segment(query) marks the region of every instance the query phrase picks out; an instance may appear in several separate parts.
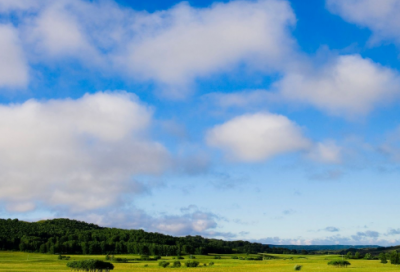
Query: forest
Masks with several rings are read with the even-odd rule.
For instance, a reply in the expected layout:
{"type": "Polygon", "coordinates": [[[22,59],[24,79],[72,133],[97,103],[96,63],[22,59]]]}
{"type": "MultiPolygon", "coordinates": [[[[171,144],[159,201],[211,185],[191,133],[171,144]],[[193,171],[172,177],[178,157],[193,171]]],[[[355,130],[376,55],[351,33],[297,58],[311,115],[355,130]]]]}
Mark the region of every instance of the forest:
{"type": "MultiPolygon", "coordinates": [[[[227,241],[216,239],[209,239],[198,236],[175,237],[158,233],[148,232],[141,230],[129,230],[114,228],[107,228],[75,220],[63,219],[44,220],[36,222],[27,222],[16,219],[0,219],[0,250],[6,250],[30,252],[57,254],[133,254],[160,256],[173,256],[187,254],[193,254],[202,255],[210,253],[224,254],[241,253],[259,253],[296,254],[297,250],[291,250],[283,248],[272,247],[259,243],[253,243],[246,241],[227,241]]],[[[306,253],[303,249],[302,254],[306,253]]]]}

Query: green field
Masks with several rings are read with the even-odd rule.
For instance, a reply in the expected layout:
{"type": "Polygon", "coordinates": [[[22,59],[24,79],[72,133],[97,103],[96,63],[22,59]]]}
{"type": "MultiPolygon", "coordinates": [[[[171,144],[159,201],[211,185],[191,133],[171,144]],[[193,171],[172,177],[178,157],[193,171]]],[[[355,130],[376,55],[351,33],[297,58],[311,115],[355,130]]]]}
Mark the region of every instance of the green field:
{"type": "MultiPolygon", "coordinates": [[[[208,271],[213,271],[217,272],[222,271],[244,272],[251,271],[269,271],[273,272],[288,271],[294,271],[294,266],[298,264],[303,266],[301,271],[351,271],[355,272],[362,271],[368,272],[391,271],[400,271],[400,266],[388,264],[382,264],[376,260],[350,260],[351,266],[347,268],[337,268],[326,265],[329,260],[341,258],[339,256],[325,255],[275,255],[269,254],[277,259],[258,261],[252,261],[231,259],[231,255],[220,255],[223,259],[216,259],[212,256],[196,256],[196,260],[200,262],[201,267],[193,268],[187,268],[182,266],[181,268],[163,268],[158,266],[158,262],[152,261],[146,261],[123,263],[114,263],[115,267],[114,271],[119,271],[123,272],[128,271],[170,271],[171,269],[177,271],[181,270],[208,271]],[[204,263],[208,264],[214,262],[213,266],[203,267],[204,263]],[[145,267],[146,263],[149,266],[145,267]]],[[[58,260],[57,255],[16,252],[0,252],[0,271],[10,271],[14,272],[31,271],[71,271],[66,266],[67,260],[58,260]]],[[[105,256],[71,255],[71,260],[96,259],[105,260],[105,256]]],[[[119,255],[116,257],[127,258],[138,258],[138,256],[130,255],[119,255]]],[[[176,261],[169,257],[164,257],[161,259],[171,262],[176,261]]],[[[189,259],[185,256],[185,260],[179,260],[183,263],[189,259]]],[[[244,257],[246,255],[234,255],[244,257]]]]}

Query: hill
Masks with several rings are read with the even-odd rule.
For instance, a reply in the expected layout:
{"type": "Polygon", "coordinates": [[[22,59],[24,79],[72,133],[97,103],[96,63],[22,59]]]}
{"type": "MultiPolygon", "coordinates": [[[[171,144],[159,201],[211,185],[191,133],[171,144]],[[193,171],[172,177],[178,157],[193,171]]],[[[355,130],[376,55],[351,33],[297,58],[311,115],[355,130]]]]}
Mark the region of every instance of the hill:
{"type": "Polygon", "coordinates": [[[33,252],[47,253],[78,254],[105,254],[109,253],[120,254],[165,255],[221,253],[221,254],[240,253],[256,253],[260,252],[273,253],[291,253],[291,250],[280,248],[270,248],[266,245],[244,241],[226,241],[215,239],[209,239],[198,236],[175,237],[158,233],[146,232],[142,230],[129,230],[113,228],[107,228],[79,221],[67,219],[62,219],[44,220],[37,222],[26,222],[15,219],[0,219],[0,250],[9,250],[33,252]]]}

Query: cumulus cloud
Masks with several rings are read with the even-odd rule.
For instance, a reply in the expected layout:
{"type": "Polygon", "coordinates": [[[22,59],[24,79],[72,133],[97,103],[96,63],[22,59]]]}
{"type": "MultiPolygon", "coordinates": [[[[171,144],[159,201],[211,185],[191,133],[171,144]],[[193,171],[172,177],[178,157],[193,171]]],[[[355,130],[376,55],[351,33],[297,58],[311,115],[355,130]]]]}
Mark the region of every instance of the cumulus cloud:
{"type": "Polygon", "coordinates": [[[245,161],[259,161],[267,159],[279,154],[308,149],[311,145],[310,141],[303,136],[301,128],[284,116],[268,113],[256,113],[243,115],[232,119],[223,124],[215,126],[207,132],[206,140],[209,145],[226,151],[229,157],[236,160],[245,161]]]}
{"type": "Polygon", "coordinates": [[[151,215],[140,209],[134,208],[124,209],[108,209],[100,213],[98,212],[79,214],[77,214],[73,217],[95,223],[101,226],[117,227],[131,229],[142,229],[149,231],[179,236],[194,235],[201,235],[205,237],[216,237],[228,239],[236,237],[234,233],[218,231],[218,223],[221,219],[219,216],[211,212],[203,211],[191,204],[189,207],[183,207],[180,213],[172,215],[171,214],[151,215]]]}
{"type": "Polygon", "coordinates": [[[74,56],[86,59],[87,60],[90,56],[93,63],[93,56],[96,54],[94,46],[90,45],[77,16],[74,12],[67,9],[65,1],[61,1],[46,8],[35,18],[29,23],[29,26],[26,31],[29,42],[35,45],[36,52],[50,58],[67,56],[69,57],[74,56]]]}
{"type": "Polygon", "coordinates": [[[61,57],[76,58],[86,67],[111,71],[136,80],[154,81],[165,89],[171,97],[180,97],[189,92],[189,86],[198,78],[231,71],[244,64],[251,70],[261,70],[271,72],[281,71],[283,67],[293,60],[295,42],[290,33],[296,21],[295,16],[288,1],[273,0],[245,1],[233,1],[226,3],[217,3],[207,8],[194,8],[184,2],[167,10],[150,13],[136,11],[132,9],[120,6],[114,1],[91,2],[79,0],[62,0],[58,1],[34,1],[29,5],[24,1],[1,1],[0,11],[35,9],[32,13],[18,13],[19,27],[23,36],[27,53],[33,62],[43,63],[44,60],[53,62],[61,57]]]}
{"type": "Polygon", "coordinates": [[[317,69],[306,69],[296,72],[292,71],[285,75],[281,81],[277,82],[275,86],[284,99],[288,100],[312,105],[331,114],[349,117],[365,114],[372,110],[375,106],[388,101],[399,95],[400,89],[400,78],[397,72],[382,66],[368,59],[365,59],[358,55],[345,55],[336,57],[317,69]]]}
{"type": "Polygon", "coordinates": [[[327,7],[332,13],[340,15],[344,20],[361,26],[370,28],[373,33],[373,37],[371,41],[374,43],[381,40],[388,40],[396,42],[398,45],[400,42],[400,34],[399,30],[400,26],[400,20],[398,15],[400,11],[400,2],[396,0],[374,1],[376,0],[326,0],[327,7]]]}
{"type": "Polygon", "coordinates": [[[14,87],[25,87],[28,82],[28,66],[24,56],[17,30],[10,25],[0,25],[0,88],[3,87],[13,88],[14,87]]]}
{"type": "Polygon", "coordinates": [[[132,71],[143,75],[143,77],[153,79],[167,84],[180,85],[185,85],[190,81],[199,76],[206,76],[212,73],[229,70],[240,62],[245,61],[257,66],[265,66],[275,69],[280,67],[285,55],[291,51],[292,41],[287,28],[295,23],[295,17],[287,1],[265,0],[252,2],[236,1],[224,4],[220,3],[214,5],[210,8],[200,9],[193,8],[184,3],[177,6],[170,10],[155,15],[157,24],[162,27],[148,27],[140,39],[133,41],[129,48],[129,66],[132,71]]]}
{"type": "Polygon", "coordinates": [[[167,152],[161,144],[148,139],[146,132],[151,123],[152,113],[150,109],[140,103],[134,95],[122,93],[99,93],[85,96],[76,100],[58,100],[42,101],[30,100],[22,104],[0,105],[0,200],[6,203],[9,210],[22,212],[34,209],[37,203],[43,203],[51,207],[64,207],[72,211],[91,210],[112,205],[120,201],[123,194],[136,193],[146,190],[146,186],[134,179],[136,174],[157,174],[166,167],[167,152]]]}
{"type": "MultiPolygon", "coordinates": [[[[37,8],[40,4],[40,2],[36,0],[32,0],[28,1],[24,0],[2,0],[0,3],[0,12],[20,11],[29,10],[27,9],[37,8]]],[[[42,0],[42,3],[47,2],[46,0],[42,0]]]]}

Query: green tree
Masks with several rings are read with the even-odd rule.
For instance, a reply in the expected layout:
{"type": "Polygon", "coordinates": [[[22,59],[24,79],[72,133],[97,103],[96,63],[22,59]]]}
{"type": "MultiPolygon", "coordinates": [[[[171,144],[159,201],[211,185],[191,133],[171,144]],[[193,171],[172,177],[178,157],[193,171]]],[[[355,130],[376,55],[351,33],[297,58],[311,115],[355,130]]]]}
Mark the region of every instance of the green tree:
{"type": "Polygon", "coordinates": [[[360,259],[360,253],[357,251],[355,254],[354,258],[356,259],[360,259]]]}
{"type": "Polygon", "coordinates": [[[396,250],[395,250],[391,252],[390,258],[391,264],[399,264],[399,256],[396,250]]]}
{"type": "Polygon", "coordinates": [[[369,253],[367,253],[364,257],[364,259],[369,260],[373,259],[372,258],[372,255],[369,253]]]}
{"type": "Polygon", "coordinates": [[[380,253],[379,256],[379,258],[381,262],[382,263],[386,264],[387,262],[386,254],[384,253],[380,253]]]}
{"type": "Polygon", "coordinates": [[[351,259],[353,258],[353,256],[352,252],[349,251],[346,255],[346,258],[351,259]]]}

